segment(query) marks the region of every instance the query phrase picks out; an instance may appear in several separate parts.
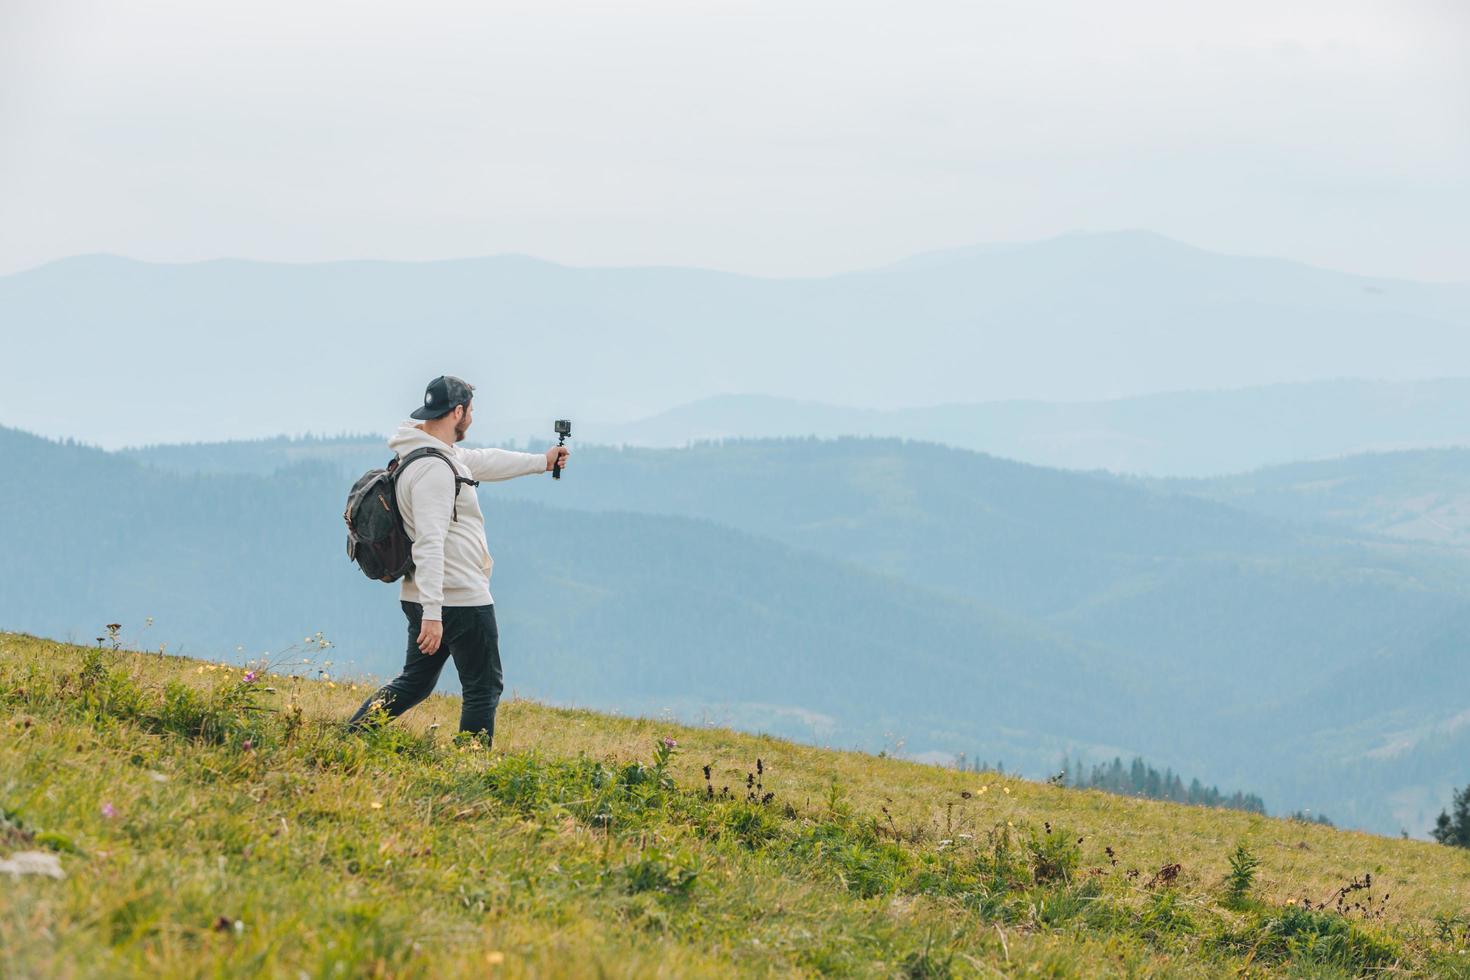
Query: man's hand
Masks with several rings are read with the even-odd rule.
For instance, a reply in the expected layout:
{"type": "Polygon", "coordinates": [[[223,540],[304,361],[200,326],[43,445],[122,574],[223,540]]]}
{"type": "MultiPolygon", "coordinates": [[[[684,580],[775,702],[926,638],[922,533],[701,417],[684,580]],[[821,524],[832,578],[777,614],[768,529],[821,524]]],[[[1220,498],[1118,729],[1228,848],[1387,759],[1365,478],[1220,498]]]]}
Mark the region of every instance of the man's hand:
{"type": "Polygon", "coordinates": [[[568,465],[567,461],[570,453],[568,448],[564,446],[554,446],[546,451],[546,472],[551,472],[559,459],[561,468],[565,469],[568,465]]]}
{"type": "Polygon", "coordinates": [[[423,620],[417,642],[418,647],[423,654],[432,655],[436,653],[440,646],[443,634],[443,626],[442,621],[423,620]]]}

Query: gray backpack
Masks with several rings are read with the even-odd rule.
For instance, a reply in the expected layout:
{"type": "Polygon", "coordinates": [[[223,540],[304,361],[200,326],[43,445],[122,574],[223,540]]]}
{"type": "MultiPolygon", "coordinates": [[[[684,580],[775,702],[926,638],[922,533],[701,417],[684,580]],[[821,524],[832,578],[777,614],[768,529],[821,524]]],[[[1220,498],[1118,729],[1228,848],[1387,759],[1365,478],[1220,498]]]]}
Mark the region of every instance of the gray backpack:
{"type": "Polygon", "coordinates": [[[369,579],[390,583],[413,573],[412,542],[404,528],[396,497],[396,480],[411,463],[428,456],[436,457],[450,467],[455,479],[455,503],[451,518],[457,521],[457,496],[462,485],[477,487],[479,482],[462,476],[447,455],[434,448],[421,448],[412,451],[401,459],[395,457],[385,468],[370,470],[355,482],[349,495],[344,515],[348,530],[347,555],[369,579]]]}

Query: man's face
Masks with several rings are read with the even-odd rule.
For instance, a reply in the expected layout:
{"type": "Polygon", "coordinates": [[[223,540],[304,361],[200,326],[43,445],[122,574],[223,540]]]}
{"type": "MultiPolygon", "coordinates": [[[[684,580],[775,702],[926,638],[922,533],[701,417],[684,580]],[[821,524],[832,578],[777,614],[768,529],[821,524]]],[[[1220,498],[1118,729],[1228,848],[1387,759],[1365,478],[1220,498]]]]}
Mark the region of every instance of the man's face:
{"type": "MultiPolygon", "coordinates": [[[[464,440],[468,429],[472,422],[472,402],[462,405],[462,415],[456,423],[454,431],[455,438],[455,442],[459,442],[464,440]]],[[[457,413],[461,409],[456,409],[457,413]]]]}

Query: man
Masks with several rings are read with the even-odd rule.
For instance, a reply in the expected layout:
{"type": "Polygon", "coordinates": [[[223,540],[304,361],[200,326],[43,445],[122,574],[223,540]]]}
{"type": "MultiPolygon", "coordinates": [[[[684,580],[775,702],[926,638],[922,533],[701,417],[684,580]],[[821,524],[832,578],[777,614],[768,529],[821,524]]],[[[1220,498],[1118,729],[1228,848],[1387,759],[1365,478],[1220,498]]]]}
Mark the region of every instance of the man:
{"type": "Polygon", "coordinates": [[[472,422],[472,386],[458,378],[442,375],[428,384],[422,405],[410,414],[421,423],[404,422],[388,443],[400,460],[418,448],[434,448],[450,460],[452,467],[433,455],[418,458],[397,478],[396,498],[412,548],[414,571],[402,581],[400,599],[408,624],[408,647],[403,671],[369,698],[349,721],[353,727],[361,726],[378,705],[392,718],[403,713],[432,693],[447,656],[453,659],[464,691],[460,731],[481,734],[487,743],[493,738],[495,715],[503,688],[496,619],[488,582],[493,565],[486,542],[483,517],[472,481],[498,481],[552,470],[558,462],[565,468],[569,450],[555,445],[542,454],[458,447],[472,422]]]}

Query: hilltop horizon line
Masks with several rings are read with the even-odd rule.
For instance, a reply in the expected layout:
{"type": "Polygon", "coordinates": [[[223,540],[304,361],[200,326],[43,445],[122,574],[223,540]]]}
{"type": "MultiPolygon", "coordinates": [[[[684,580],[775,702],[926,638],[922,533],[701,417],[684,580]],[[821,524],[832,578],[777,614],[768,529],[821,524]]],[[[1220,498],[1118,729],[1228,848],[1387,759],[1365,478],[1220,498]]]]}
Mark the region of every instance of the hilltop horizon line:
{"type": "Polygon", "coordinates": [[[1216,250],[1145,228],[1121,228],[1102,230],[1078,229],[1032,239],[983,241],[921,250],[883,263],[852,267],[828,273],[789,275],[758,274],[697,264],[651,263],[573,263],[524,252],[513,251],[428,258],[354,257],[301,260],[225,255],[194,259],[155,259],[104,251],[76,253],[0,273],[0,279],[21,276],[64,265],[101,260],[160,267],[200,266],[218,264],[276,266],[304,268],[375,265],[420,266],[494,262],[522,262],[569,271],[668,271],[700,273],[757,281],[809,281],[868,275],[935,263],[1080,242],[1125,242],[1230,260],[1276,263],[1364,280],[1436,286],[1470,286],[1470,277],[1459,279],[1414,278],[1353,271],[1281,255],[1216,250]]]}

